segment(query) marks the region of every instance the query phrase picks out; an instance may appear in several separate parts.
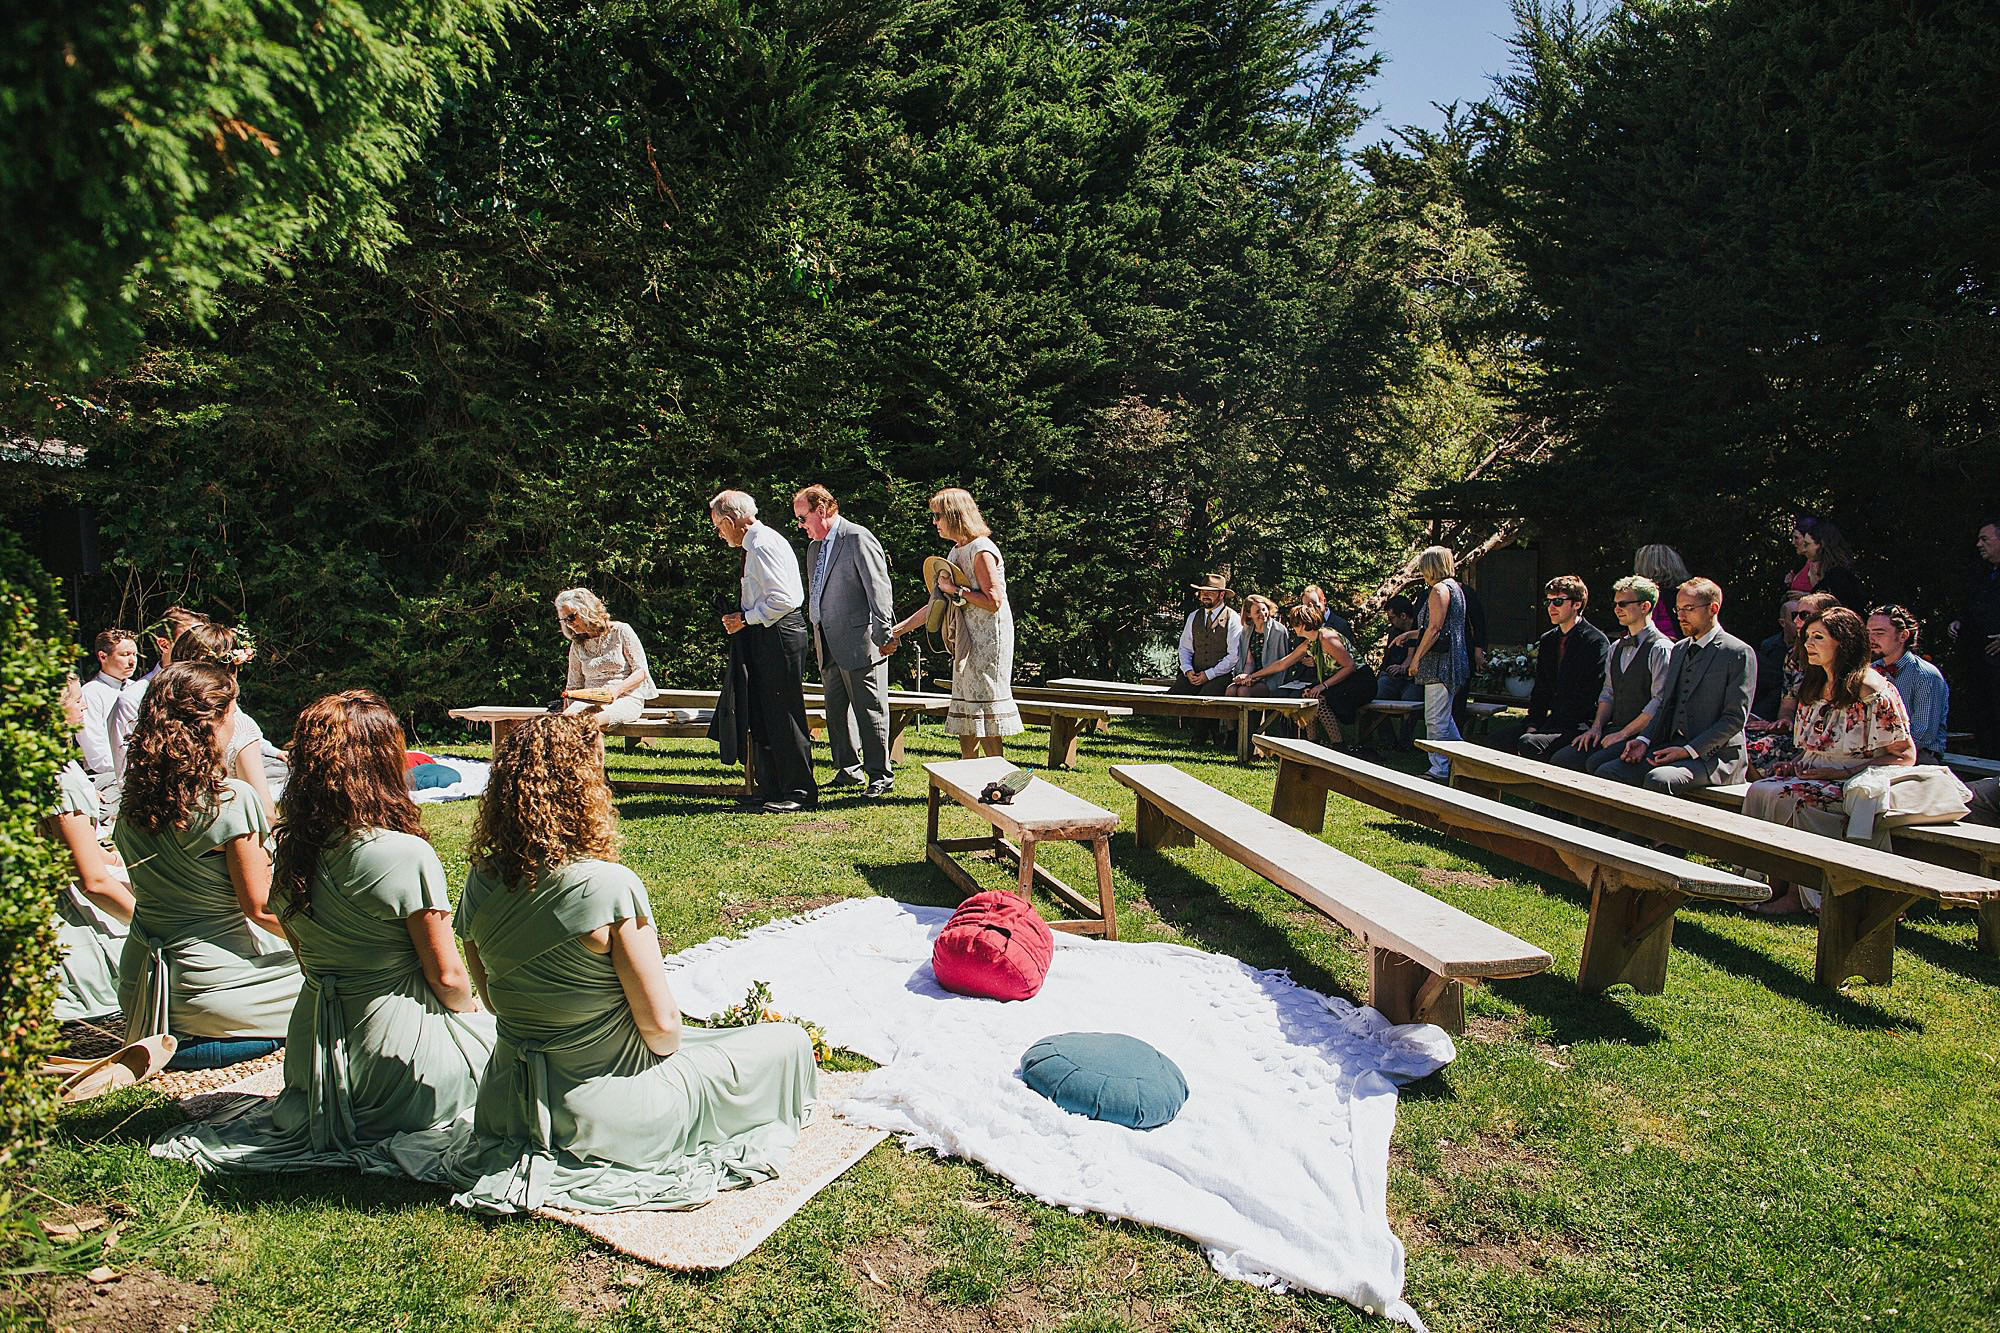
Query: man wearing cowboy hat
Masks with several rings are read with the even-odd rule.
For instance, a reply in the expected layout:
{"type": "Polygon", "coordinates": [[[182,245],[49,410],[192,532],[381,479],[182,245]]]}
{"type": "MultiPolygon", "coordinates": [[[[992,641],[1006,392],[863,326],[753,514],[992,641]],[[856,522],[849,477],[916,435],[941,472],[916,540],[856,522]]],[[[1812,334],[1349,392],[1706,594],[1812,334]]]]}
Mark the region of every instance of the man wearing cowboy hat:
{"type": "MultiPolygon", "coordinates": [[[[1180,639],[1179,655],[1183,689],[1191,694],[1224,695],[1242,660],[1243,632],[1240,616],[1226,604],[1230,595],[1225,574],[1214,573],[1191,585],[1201,605],[1187,617],[1180,639]]],[[[1213,719],[1198,720],[1192,732],[1196,745],[1220,736],[1221,728],[1213,719]]]]}

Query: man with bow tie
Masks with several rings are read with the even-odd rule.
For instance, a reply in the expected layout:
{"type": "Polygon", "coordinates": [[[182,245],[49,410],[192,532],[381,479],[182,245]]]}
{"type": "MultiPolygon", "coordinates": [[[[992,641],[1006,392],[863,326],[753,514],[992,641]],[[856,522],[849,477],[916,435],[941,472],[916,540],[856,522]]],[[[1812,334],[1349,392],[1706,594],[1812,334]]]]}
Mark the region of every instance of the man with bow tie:
{"type": "MultiPolygon", "coordinates": [[[[1179,660],[1184,692],[1211,695],[1225,694],[1243,659],[1243,630],[1240,616],[1226,604],[1230,594],[1225,574],[1212,573],[1193,585],[1199,605],[1186,619],[1180,639],[1179,660]]],[[[1231,740],[1213,719],[1197,720],[1191,737],[1196,745],[1221,737],[1226,746],[1231,740]]]]}

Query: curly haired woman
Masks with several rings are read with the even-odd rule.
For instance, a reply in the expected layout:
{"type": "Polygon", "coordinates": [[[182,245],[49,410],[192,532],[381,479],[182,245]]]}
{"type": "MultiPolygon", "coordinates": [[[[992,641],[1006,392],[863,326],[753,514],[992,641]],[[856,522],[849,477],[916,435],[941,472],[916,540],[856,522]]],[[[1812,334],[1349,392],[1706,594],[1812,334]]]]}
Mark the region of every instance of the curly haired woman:
{"type": "Polygon", "coordinates": [[[220,1125],[193,1125],[166,1138],[154,1151],[211,1169],[300,1169],[349,1161],[356,1150],[401,1132],[439,1127],[470,1113],[493,1042],[493,1020],[479,1012],[453,936],[445,873],[404,784],[404,733],[392,709],[371,691],[357,690],[322,697],[300,714],[291,743],[294,768],[277,834],[273,900],[307,976],[287,1032],[284,1093],[267,1107],[220,1125]]]}
{"type": "Polygon", "coordinates": [[[499,744],[471,842],[472,867],[457,915],[469,969],[499,1028],[471,1127],[402,1137],[389,1146],[405,1171],[460,1187],[454,1203],[496,1213],[551,1206],[581,1211],[694,1206],[723,1190],[771,1178],[785,1165],[817,1083],[809,1036],[793,1024],[684,1030],[668,985],[647,892],[636,874],[618,863],[616,817],[599,763],[601,735],[586,719],[549,715],[528,720],[499,744]]]}
{"type": "Polygon", "coordinates": [[[113,840],[130,874],[135,913],[120,963],[120,1006],[127,1018],[129,1041],[169,1032],[181,1040],[173,1068],[213,1067],[267,1054],[284,1035],[304,978],[269,905],[271,866],[264,844],[270,828],[263,807],[245,781],[223,776],[222,755],[235,726],[236,684],[232,670],[209,662],[176,662],[156,676],[144,698],[128,752],[123,801],[113,840]]]}
{"type": "MultiPolygon", "coordinates": [[[[239,706],[235,711],[234,727],[225,745],[222,763],[224,773],[246,782],[256,794],[268,821],[276,817],[275,792],[282,791],[288,772],[286,756],[268,746],[263,728],[239,706]],[[273,768],[266,768],[267,750],[275,758],[273,768]]],[[[225,668],[234,678],[251,651],[240,646],[235,630],[208,620],[190,625],[175,638],[171,651],[171,662],[208,662],[225,668]]]]}

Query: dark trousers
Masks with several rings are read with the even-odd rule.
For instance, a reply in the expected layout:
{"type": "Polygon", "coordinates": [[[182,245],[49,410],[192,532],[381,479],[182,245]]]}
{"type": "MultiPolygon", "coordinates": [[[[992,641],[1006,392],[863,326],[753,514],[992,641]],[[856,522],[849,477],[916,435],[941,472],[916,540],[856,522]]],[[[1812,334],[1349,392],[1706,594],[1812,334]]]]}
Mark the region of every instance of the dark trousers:
{"type": "Polygon", "coordinates": [[[1974,665],[1963,674],[1969,688],[1954,692],[1952,699],[1954,721],[1958,716],[1961,699],[1969,706],[1971,729],[1974,735],[1973,746],[1976,752],[1990,758],[2000,758],[2000,669],[1982,662],[1974,665]]]}
{"type": "Polygon", "coordinates": [[[817,804],[818,790],[813,768],[802,684],[809,641],[804,615],[796,609],[767,626],[747,625],[740,633],[744,636],[749,680],[748,726],[755,749],[758,793],[766,799],[792,799],[808,805],[817,804]]]}

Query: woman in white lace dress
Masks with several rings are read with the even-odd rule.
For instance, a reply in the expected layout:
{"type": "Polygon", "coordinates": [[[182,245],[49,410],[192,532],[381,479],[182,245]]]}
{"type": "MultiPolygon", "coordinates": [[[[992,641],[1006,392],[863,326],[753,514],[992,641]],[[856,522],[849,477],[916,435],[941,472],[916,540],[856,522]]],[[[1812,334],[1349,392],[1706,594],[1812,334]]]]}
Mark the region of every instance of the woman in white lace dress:
{"type": "MultiPolygon", "coordinates": [[[[971,495],[961,488],[947,488],[933,496],[928,506],[941,537],[955,543],[948,556],[952,569],[939,575],[938,590],[963,597],[964,605],[954,605],[948,627],[953,657],[952,697],[945,725],[946,733],[958,736],[962,757],[1002,755],[1003,738],[1025,730],[1011,691],[1014,643],[1013,617],[1007,600],[1004,561],[971,495]]],[[[893,652],[902,636],[926,622],[928,605],[893,627],[889,650],[893,652]]]]}
{"type": "Polygon", "coordinates": [[[609,701],[571,700],[564,712],[584,715],[600,728],[638,721],[647,700],[656,692],[643,647],[629,623],[613,620],[603,602],[587,588],[571,588],[558,593],[554,600],[560,627],[569,644],[565,691],[602,691],[610,696],[609,701]]]}

